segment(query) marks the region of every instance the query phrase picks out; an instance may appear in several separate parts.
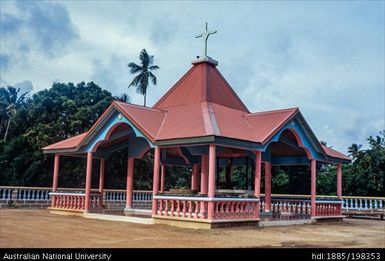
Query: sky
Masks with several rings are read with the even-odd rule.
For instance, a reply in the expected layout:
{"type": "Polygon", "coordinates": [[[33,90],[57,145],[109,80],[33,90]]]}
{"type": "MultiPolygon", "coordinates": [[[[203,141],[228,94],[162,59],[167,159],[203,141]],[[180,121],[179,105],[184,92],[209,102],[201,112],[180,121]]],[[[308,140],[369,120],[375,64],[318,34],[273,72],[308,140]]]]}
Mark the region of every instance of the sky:
{"type": "Polygon", "coordinates": [[[2,1],[0,3],[0,86],[12,85],[32,93],[51,87],[54,82],[70,82],[93,81],[114,95],[129,94],[132,103],[143,104],[143,97],[127,86],[133,78],[127,67],[128,62],[139,63],[138,55],[144,47],[154,58],[154,63],[161,67],[156,73],[158,84],[149,88],[147,104],[151,106],[191,67],[191,61],[203,53],[203,41],[194,37],[203,31],[205,22],[219,33],[210,36],[208,44],[208,54],[219,62],[218,69],[252,112],[298,107],[318,138],[344,153],[352,143],[367,144],[366,140],[369,135],[376,135],[385,128],[385,40],[385,1],[233,1],[169,1],[2,1]]]}

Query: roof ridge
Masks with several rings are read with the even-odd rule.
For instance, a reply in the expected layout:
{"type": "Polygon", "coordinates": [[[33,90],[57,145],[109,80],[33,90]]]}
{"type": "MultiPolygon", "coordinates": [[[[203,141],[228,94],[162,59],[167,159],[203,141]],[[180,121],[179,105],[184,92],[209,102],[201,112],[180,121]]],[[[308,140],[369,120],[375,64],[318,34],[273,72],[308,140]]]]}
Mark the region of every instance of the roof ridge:
{"type": "Polygon", "coordinates": [[[214,66],[214,71],[215,69],[217,73],[227,86],[234,96],[241,106],[242,107],[244,108],[246,112],[250,113],[250,112],[247,107],[243,102],[238,95],[231,86],[219,70],[215,67],[214,66]]]}
{"type": "Polygon", "coordinates": [[[165,123],[166,119],[168,115],[168,113],[166,112],[164,117],[163,118],[161,125],[160,125],[157,133],[154,138],[154,142],[155,141],[157,140],[160,133],[165,123]]]}
{"type": "Polygon", "coordinates": [[[165,113],[166,112],[165,110],[151,107],[147,107],[136,104],[128,103],[117,101],[112,101],[114,102],[121,106],[130,106],[146,110],[156,111],[157,112],[161,112],[165,113]]]}
{"type": "Polygon", "coordinates": [[[245,116],[246,117],[254,116],[257,115],[270,114],[282,112],[294,110],[294,111],[298,110],[299,112],[299,107],[291,107],[293,108],[288,108],[275,110],[265,111],[250,113],[246,113],[245,116]]]}

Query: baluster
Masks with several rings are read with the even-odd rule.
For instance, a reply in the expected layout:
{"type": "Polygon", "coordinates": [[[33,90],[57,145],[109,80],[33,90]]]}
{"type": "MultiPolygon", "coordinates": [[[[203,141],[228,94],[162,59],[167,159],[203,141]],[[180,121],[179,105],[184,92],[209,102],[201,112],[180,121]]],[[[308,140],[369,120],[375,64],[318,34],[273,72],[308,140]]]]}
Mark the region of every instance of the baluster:
{"type": "Polygon", "coordinates": [[[181,201],[181,205],[182,209],[181,208],[182,216],[185,217],[186,217],[187,208],[186,210],[187,205],[187,201],[186,200],[182,200],[184,201],[181,201]]]}
{"type": "Polygon", "coordinates": [[[379,207],[380,209],[383,208],[383,201],[381,198],[379,201],[379,207]]]}
{"type": "Polygon", "coordinates": [[[230,202],[226,204],[230,205],[229,206],[229,210],[228,217],[231,218],[235,217],[236,213],[235,212],[235,206],[234,202],[230,202]]]}
{"type": "Polygon", "coordinates": [[[76,209],[76,196],[71,196],[71,209],[76,209]]]}
{"type": "Polygon", "coordinates": [[[226,209],[226,217],[231,217],[231,212],[232,202],[224,202],[226,209]]]}
{"type": "Polygon", "coordinates": [[[158,215],[162,215],[163,207],[163,200],[161,200],[163,199],[159,200],[159,208],[157,212],[158,215]]]}
{"type": "Polygon", "coordinates": [[[171,200],[171,216],[174,216],[175,202],[174,201],[176,200],[171,200]]]}
{"type": "Polygon", "coordinates": [[[66,208],[69,209],[71,209],[71,202],[72,196],[67,196],[67,204],[66,208]]]}
{"type": "Polygon", "coordinates": [[[198,218],[199,212],[199,210],[200,202],[196,201],[194,201],[194,215],[195,213],[194,218],[198,218]]]}
{"type": "Polygon", "coordinates": [[[164,200],[164,211],[163,215],[168,216],[169,215],[168,211],[169,213],[169,204],[170,206],[169,202],[170,204],[169,200],[164,200]]]}

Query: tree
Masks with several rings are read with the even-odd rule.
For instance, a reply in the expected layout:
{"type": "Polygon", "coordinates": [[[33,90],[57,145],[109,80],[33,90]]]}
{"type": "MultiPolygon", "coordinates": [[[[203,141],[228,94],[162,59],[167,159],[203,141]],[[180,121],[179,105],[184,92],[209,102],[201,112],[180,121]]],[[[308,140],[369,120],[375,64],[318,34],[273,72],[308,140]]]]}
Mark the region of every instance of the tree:
{"type": "Polygon", "coordinates": [[[353,143],[349,148],[348,146],[348,150],[349,156],[352,156],[353,160],[357,158],[357,157],[360,152],[360,150],[362,146],[360,143],[359,145],[355,143],[353,143]]]}
{"type": "Polygon", "coordinates": [[[115,100],[126,103],[130,103],[130,97],[126,94],[125,93],[121,94],[121,95],[114,98],[115,100]]]}
{"type": "Polygon", "coordinates": [[[146,101],[147,91],[149,84],[149,80],[151,80],[152,84],[156,85],[157,81],[156,76],[151,72],[160,68],[156,65],[153,65],[154,60],[154,56],[149,55],[145,49],[143,49],[140,54],[139,58],[141,62],[141,65],[138,65],[132,62],[128,64],[129,69],[131,74],[137,74],[132,81],[129,86],[130,87],[135,86],[137,92],[144,96],[144,106],[146,106],[146,101]]]}
{"type": "MultiPolygon", "coordinates": [[[[45,186],[50,186],[52,182],[52,156],[43,154],[41,148],[48,145],[87,131],[111,103],[113,98],[109,92],[101,88],[92,82],[88,83],[75,84],[54,83],[50,89],[37,92],[18,109],[17,114],[13,117],[9,132],[13,134],[6,142],[0,140],[0,184],[4,185],[45,186]]],[[[64,174],[60,178],[60,185],[76,187],[83,186],[84,181],[85,165],[82,159],[63,157],[61,164],[61,169],[64,174]]]]}
{"type": "Polygon", "coordinates": [[[3,110],[1,110],[5,112],[7,124],[6,123],[6,128],[4,136],[4,141],[6,141],[11,121],[11,119],[15,116],[17,108],[19,108],[25,102],[27,93],[29,92],[26,92],[19,96],[20,88],[17,89],[11,86],[7,86],[7,88],[2,87],[1,89],[0,87],[0,103],[3,110]]]}

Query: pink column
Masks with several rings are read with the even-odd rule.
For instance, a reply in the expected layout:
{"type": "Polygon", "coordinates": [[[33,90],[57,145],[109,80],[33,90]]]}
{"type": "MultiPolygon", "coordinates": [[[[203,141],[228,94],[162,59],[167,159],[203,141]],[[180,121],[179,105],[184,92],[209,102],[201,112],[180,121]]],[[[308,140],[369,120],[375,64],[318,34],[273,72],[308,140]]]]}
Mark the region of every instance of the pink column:
{"type": "Polygon", "coordinates": [[[99,178],[99,191],[102,195],[103,194],[104,188],[104,182],[105,166],[105,159],[100,159],[100,163],[99,178]]]}
{"type": "MultiPolygon", "coordinates": [[[[216,145],[214,144],[210,144],[209,149],[209,176],[208,197],[210,198],[214,198],[215,196],[215,188],[216,168],[216,145]]],[[[208,219],[213,219],[214,217],[214,202],[210,201],[212,202],[208,202],[208,219]]]]}
{"type": "Polygon", "coordinates": [[[153,196],[152,211],[152,215],[156,215],[157,209],[157,200],[154,198],[158,192],[159,186],[159,179],[160,163],[160,159],[161,149],[157,146],[156,148],[155,146],[154,159],[153,178],[153,196]]]}
{"type": "Polygon", "coordinates": [[[202,154],[201,163],[201,183],[200,194],[207,194],[208,192],[208,163],[209,159],[207,154],[203,155],[202,154]]]}
{"type": "Polygon", "coordinates": [[[90,203],[91,185],[92,165],[92,163],[93,157],[92,152],[88,152],[87,155],[87,164],[86,175],[85,194],[85,207],[84,211],[87,212],[89,211],[90,207],[90,203]]]}
{"type": "Polygon", "coordinates": [[[311,162],[311,216],[315,216],[316,214],[316,160],[312,159],[311,162]]]}
{"type": "MultiPolygon", "coordinates": [[[[338,163],[337,166],[337,198],[341,200],[342,200],[342,164],[340,163],[338,163]]],[[[339,215],[342,215],[342,204],[341,204],[338,209],[339,215]]]]}
{"type": "MultiPolygon", "coordinates": [[[[54,159],[54,163],[53,180],[53,184],[52,191],[55,192],[57,191],[58,183],[59,168],[60,162],[60,156],[59,154],[55,154],[54,159]]],[[[52,196],[51,201],[51,207],[55,207],[55,196],[52,196]]]]}
{"type": "Polygon", "coordinates": [[[127,175],[126,194],[126,207],[127,209],[131,209],[132,208],[133,194],[133,189],[134,171],[134,158],[130,158],[129,156],[127,166],[127,175]]]}
{"type": "Polygon", "coordinates": [[[194,164],[192,168],[192,172],[191,187],[192,190],[198,190],[198,170],[199,172],[198,164],[194,164]]]}
{"type": "Polygon", "coordinates": [[[100,163],[99,178],[99,193],[101,194],[100,199],[100,207],[104,206],[103,205],[103,201],[104,197],[103,192],[104,194],[104,183],[105,165],[105,159],[101,158],[103,159],[100,159],[100,163]]]}
{"type": "MultiPolygon", "coordinates": [[[[204,154],[201,158],[201,181],[200,194],[207,194],[208,192],[208,167],[209,159],[208,154],[204,154]]],[[[201,202],[200,213],[204,216],[207,211],[205,207],[205,202],[201,202]]]]}
{"type": "Polygon", "coordinates": [[[164,186],[165,176],[166,166],[163,164],[161,164],[161,175],[160,188],[160,192],[163,193],[164,193],[164,186]]]}
{"type": "Polygon", "coordinates": [[[269,162],[265,162],[265,212],[270,212],[271,208],[271,163],[269,162]]]}
{"type": "Polygon", "coordinates": [[[258,199],[260,196],[260,189],[261,171],[262,155],[261,151],[257,151],[255,152],[256,156],[255,173],[255,185],[254,187],[255,195],[258,199]]]}
{"type": "Polygon", "coordinates": [[[338,199],[342,199],[342,167],[341,163],[338,163],[337,166],[337,197],[338,199]]]}

